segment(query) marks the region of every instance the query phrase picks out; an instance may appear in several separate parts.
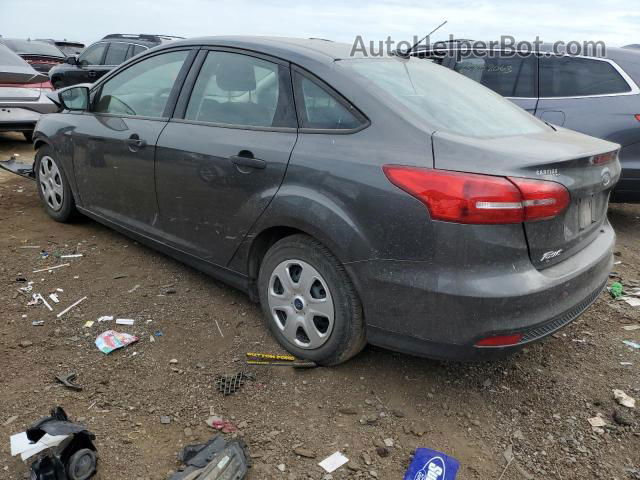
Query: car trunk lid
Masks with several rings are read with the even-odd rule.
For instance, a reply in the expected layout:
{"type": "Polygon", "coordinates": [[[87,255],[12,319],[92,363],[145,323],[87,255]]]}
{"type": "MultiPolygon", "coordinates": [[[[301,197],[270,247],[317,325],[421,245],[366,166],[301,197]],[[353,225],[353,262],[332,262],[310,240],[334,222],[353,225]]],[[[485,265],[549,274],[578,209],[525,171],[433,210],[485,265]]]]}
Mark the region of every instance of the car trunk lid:
{"type": "Polygon", "coordinates": [[[619,145],[563,129],[549,130],[541,133],[494,138],[472,138],[437,131],[433,136],[434,161],[437,169],[520,178],[551,181],[561,184],[568,190],[571,198],[569,205],[562,213],[548,220],[530,221],[523,224],[532,264],[539,269],[546,268],[571,256],[593,241],[606,217],[609,194],[620,176],[620,165],[615,154],[610,161],[600,155],[618,151],[619,145]]]}
{"type": "Polygon", "coordinates": [[[0,66],[0,102],[5,101],[35,101],[39,99],[43,89],[52,89],[47,76],[37,72],[31,67],[25,64],[24,66],[12,66],[10,65],[0,66]]]}

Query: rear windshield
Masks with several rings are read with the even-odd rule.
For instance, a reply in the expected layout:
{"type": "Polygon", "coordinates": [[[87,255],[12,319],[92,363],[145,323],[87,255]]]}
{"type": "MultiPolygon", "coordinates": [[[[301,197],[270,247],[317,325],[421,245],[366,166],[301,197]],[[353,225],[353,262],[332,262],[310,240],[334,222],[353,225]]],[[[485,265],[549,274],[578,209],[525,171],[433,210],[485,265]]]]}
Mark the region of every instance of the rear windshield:
{"type": "Polygon", "coordinates": [[[22,55],[33,55],[50,56],[64,58],[64,56],[60,50],[53,45],[42,42],[24,40],[4,39],[0,41],[15,52],[22,55]]]}
{"type": "Polygon", "coordinates": [[[357,59],[341,61],[341,65],[350,69],[388,94],[394,99],[417,114],[431,127],[435,130],[476,137],[492,137],[529,134],[545,131],[549,127],[522,109],[482,85],[451,70],[421,59],[387,58],[389,59],[357,59]]]}

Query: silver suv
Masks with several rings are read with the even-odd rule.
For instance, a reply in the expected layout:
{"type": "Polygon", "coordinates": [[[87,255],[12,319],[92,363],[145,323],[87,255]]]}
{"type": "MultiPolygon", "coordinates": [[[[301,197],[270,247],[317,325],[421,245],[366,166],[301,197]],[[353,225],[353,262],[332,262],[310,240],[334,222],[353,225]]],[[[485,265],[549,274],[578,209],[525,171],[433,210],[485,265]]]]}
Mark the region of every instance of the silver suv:
{"type": "Polygon", "coordinates": [[[640,49],[626,48],[607,48],[605,57],[589,56],[551,55],[551,46],[543,45],[538,52],[515,54],[500,50],[486,50],[474,49],[473,54],[458,55],[463,51],[461,42],[452,41],[446,43],[446,48],[442,48],[442,43],[418,50],[415,55],[433,60],[485,85],[548,123],[621,144],[620,159],[623,170],[622,177],[612,195],[612,201],[623,202],[640,202],[640,49]]]}

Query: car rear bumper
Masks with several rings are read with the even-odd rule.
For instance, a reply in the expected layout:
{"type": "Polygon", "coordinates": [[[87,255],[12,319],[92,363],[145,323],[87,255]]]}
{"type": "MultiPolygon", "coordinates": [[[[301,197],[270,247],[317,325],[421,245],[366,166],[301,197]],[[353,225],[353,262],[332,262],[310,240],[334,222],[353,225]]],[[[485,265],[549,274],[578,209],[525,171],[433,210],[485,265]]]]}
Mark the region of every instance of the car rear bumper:
{"type": "Polygon", "coordinates": [[[42,94],[39,99],[32,101],[0,101],[0,131],[27,131],[32,130],[42,114],[52,113],[57,111],[57,107],[47,98],[42,94]]]}
{"type": "Polygon", "coordinates": [[[488,276],[484,270],[476,271],[472,268],[458,274],[453,282],[426,262],[372,261],[347,264],[346,268],[355,282],[362,300],[367,324],[367,335],[370,343],[402,352],[428,357],[457,360],[484,359],[514,351],[531,342],[544,338],[570,323],[594,302],[604,287],[613,263],[612,253],[615,242],[615,234],[609,223],[605,221],[598,237],[581,251],[562,262],[540,271],[531,266],[525,269],[515,265],[496,266],[488,276]],[[522,338],[517,344],[506,347],[475,347],[477,340],[496,335],[516,334],[522,334],[522,338]]]}

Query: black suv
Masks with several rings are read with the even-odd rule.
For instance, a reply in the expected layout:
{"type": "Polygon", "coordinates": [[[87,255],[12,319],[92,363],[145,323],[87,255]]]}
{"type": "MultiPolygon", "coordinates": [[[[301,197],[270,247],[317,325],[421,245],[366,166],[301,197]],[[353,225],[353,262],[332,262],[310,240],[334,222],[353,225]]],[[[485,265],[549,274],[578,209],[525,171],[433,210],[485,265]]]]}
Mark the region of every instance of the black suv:
{"type": "Polygon", "coordinates": [[[56,89],[81,83],[93,83],[112,69],[132,57],[153,47],[181,38],[175,36],[143,34],[139,35],[129,34],[110,34],[88,47],[78,56],[68,56],[64,64],[51,69],[49,75],[52,85],[56,89]]]}

